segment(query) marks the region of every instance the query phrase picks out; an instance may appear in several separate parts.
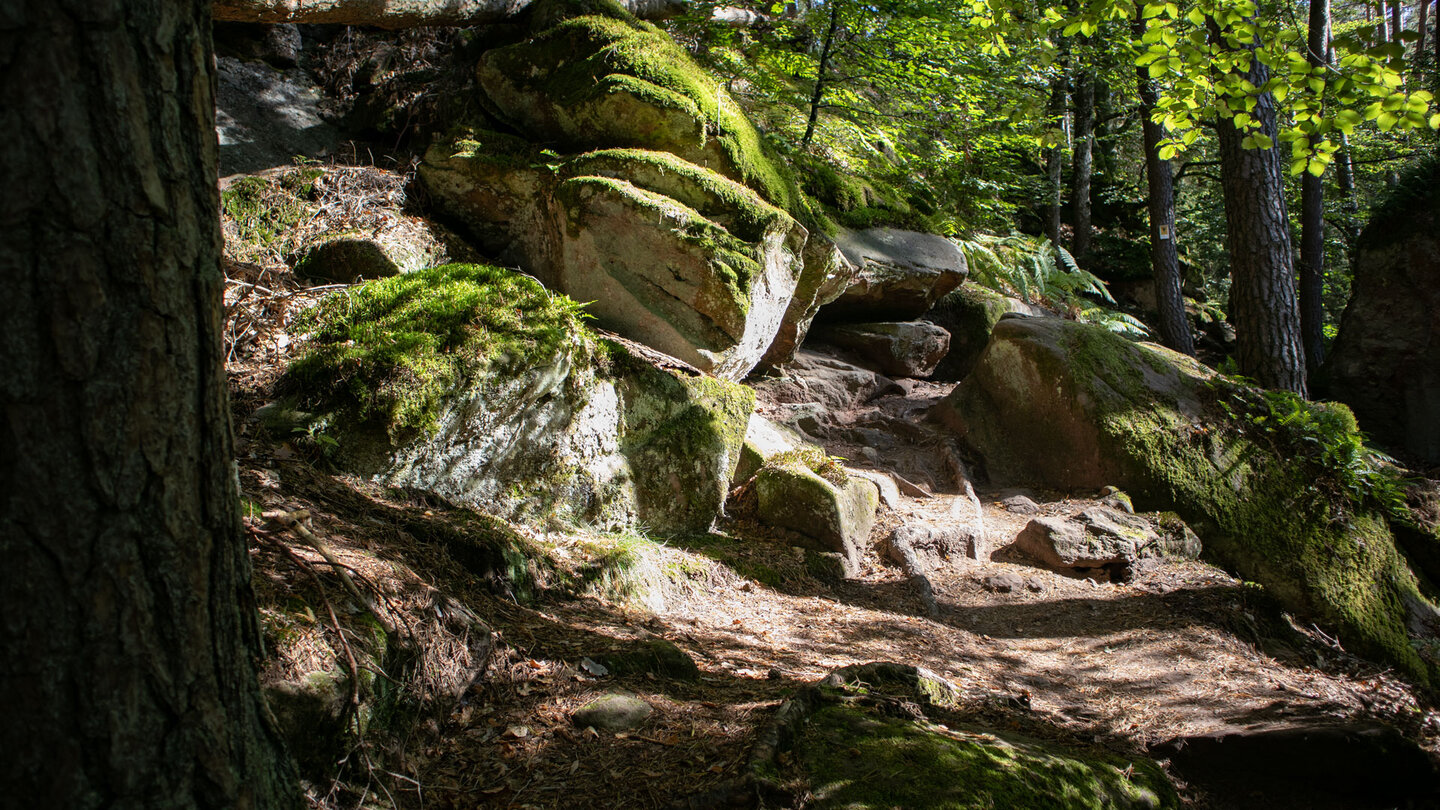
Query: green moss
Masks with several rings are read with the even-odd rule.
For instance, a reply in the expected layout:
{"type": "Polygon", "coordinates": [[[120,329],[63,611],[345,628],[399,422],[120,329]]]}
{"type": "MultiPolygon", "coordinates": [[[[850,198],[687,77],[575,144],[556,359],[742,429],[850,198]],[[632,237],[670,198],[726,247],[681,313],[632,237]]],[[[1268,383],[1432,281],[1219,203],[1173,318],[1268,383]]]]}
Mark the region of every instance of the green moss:
{"type": "Polygon", "coordinates": [[[753,125],[727,93],[664,32],[612,7],[587,3],[551,3],[535,15],[538,23],[550,25],[530,40],[487,54],[488,68],[503,81],[540,74],[534,85],[546,102],[559,108],[562,117],[580,114],[567,125],[557,120],[567,138],[612,141],[598,145],[681,148],[666,131],[664,111],[674,111],[696,127],[696,148],[713,136],[729,166],[723,169],[784,210],[795,210],[796,188],[771,158],[753,125]],[[657,111],[630,129],[611,112],[592,122],[580,110],[603,102],[607,94],[628,93],[657,111]],[[630,142],[613,142],[617,135],[630,142]]]}
{"type": "Polygon", "coordinates": [[[1008,733],[1002,735],[976,730],[945,728],[927,722],[875,717],[848,705],[825,706],[813,715],[802,745],[802,762],[810,775],[815,807],[854,810],[883,810],[894,807],[957,810],[1000,808],[1030,808],[1034,810],[1099,810],[1113,808],[1177,808],[1180,801],[1156,764],[1142,758],[1123,759],[1107,752],[1068,750],[1055,744],[1008,733]]]}
{"type": "Polygon", "coordinates": [[[775,454],[763,464],[762,469],[803,469],[814,473],[836,487],[841,487],[849,483],[850,477],[837,458],[827,455],[822,448],[810,444],[775,454]]]}
{"type": "Polygon", "coordinates": [[[312,169],[285,173],[277,182],[260,176],[242,177],[233,182],[221,195],[221,205],[224,216],[233,223],[233,234],[241,244],[231,246],[231,251],[245,256],[250,250],[268,248],[276,244],[286,232],[300,223],[308,214],[310,207],[303,198],[310,192],[315,179],[324,172],[312,169]]]}
{"type": "Polygon", "coordinates": [[[737,237],[749,242],[757,242],[773,230],[793,228],[795,222],[788,214],[766,202],[755,191],[716,172],[689,162],[667,152],[636,149],[606,149],[585,154],[568,161],[561,173],[569,177],[590,175],[622,179],[640,188],[672,198],[720,224],[737,237]]]}
{"type": "Polygon", "coordinates": [[[310,409],[347,412],[357,418],[378,420],[394,433],[429,430],[446,395],[486,372],[543,362],[568,347],[588,348],[590,337],[581,320],[580,305],[545,290],[532,278],[492,266],[452,264],[359,285],[326,298],[302,317],[298,328],[310,342],[306,352],[288,368],[281,387],[301,397],[310,409]]]}
{"type": "Polygon", "coordinates": [[[627,181],[608,177],[583,176],[567,179],[558,187],[557,196],[566,202],[571,210],[583,210],[587,193],[609,194],[623,199],[627,205],[648,212],[656,223],[666,223],[675,236],[709,261],[719,284],[727,290],[734,304],[744,310],[748,309],[750,284],[762,272],[756,247],[736,237],[723,227],[694,210],[669,197],[644,190],[627,181]]]}

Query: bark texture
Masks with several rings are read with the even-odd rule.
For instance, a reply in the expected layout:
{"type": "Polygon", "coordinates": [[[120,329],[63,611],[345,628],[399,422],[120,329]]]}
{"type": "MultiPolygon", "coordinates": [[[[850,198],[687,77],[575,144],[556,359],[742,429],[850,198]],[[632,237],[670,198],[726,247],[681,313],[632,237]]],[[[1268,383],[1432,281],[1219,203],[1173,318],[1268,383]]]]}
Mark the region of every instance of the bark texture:
{"type": "MultiPolygon", "coordinates": [[[[1289,222],[1284,197],[1284,176],[1279,149],[1244,149],[1242,142],[1246,136],[1224,117],[1217,124],[1221,161],[1222,186],[1227,225],[1226,244],[1231,259],[1231,318],[1237,334],[1237,360],[1241,372],[1267,387],[1285,389],[1305,396],[1307,391],[1305,366],[1300,338],[1300,324],[1293,273],[1289,222]]],[[[1251,115],[1259,122],[1261,132],[1278,144],[1275,99],[1268,93],[1260,93],[1251,115]]],[[[1268,80],[1268,71],[1258,59],[1252,59],[1246,78],[1256,87],[1263,87],[1268,80]]]]}
{"type": "Polygon", "coordinates": [[[0,558],[4,559],[0,623],[1,806],[30,808],[298,808],[301,794],[259,692],[253,662],[261,643],[239,518],[222,353],[212,56],[208,3],[158,0],[19,1],[0,10],[0,127],[0,174],[7,182],[0,204],[0,352],[6,372],[0,376],[0,558]]]}
{"type": "MultiPolygon", "coordinates": [[[[1324,318],[1323,295],[1325,248],[1324,195],[1322,179],[1306,171],[1302,177],[1301,204],[1301,229],[1299,263],[1299,300],[1303,345],[1309,379],[1316,379],[1324,362],[1324,318]]],[[[1309,0],[1307,47],[1307,60],[1312,68],[1326,63],[1329,15],[1329,0],[1309,0]]]]}
{"type": "MultiPolygon", "coordinates": [[[[220,21],[276,24],[281,23],[323,23],[372,26],[393,29],[421,26],[464,26],[500,22],[515,16],[532,4],[532,0],[359,0],[213,0],[214,19],[220,21]]],[[[640,18],[654,19],[672,16],[684,8],[685,0],[619,0],[620,4],[640,18]]]]}
{"type": "Polygon", "coordinates": [[[1077,71],[1073,96],[1074,120],[1072,221],[1073,225],[1072,252],[1076,259],[1083,264],[1091,249],[1092,229],[1091,183],[1093,170],[1093,157],[1095,114],[1095,76],[1088,67],[1082,67],[1077,71]]]}
{"type": "MultiPolygon", "coordinates": [[[[1176,240],[1173,177],[1171,164],[1159,157],[1159,145],[1165,136],[1163,128],[1152,119],[1158,99],[1158,93],[1146,67],[1137,67],[1137,73],[1148,192],[1150,255],[1157,297],[1159,329],[1161,340],[1169,348],[1193,356],[1195,352],[1193,336],[1186,316],[1176,240]]],[[[1134,24],[1137,38],[1143,34],[1144,22],[1136,20],[1134,24]]]]}

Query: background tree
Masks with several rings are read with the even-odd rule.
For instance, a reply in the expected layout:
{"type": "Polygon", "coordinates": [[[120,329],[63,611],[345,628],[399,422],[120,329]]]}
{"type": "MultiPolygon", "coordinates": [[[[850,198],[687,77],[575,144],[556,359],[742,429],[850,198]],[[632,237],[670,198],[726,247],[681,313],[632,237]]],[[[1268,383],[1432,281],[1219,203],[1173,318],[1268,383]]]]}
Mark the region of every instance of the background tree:
{"type": "Polygon", "coordinates": [[[8,182],[0,211],[0,353],[6,365],[0,388],[5,427],[0,437],[0,555],[5,559],[3,592],[3,795],[6,806],[58,808],[280,808],[300,805],[296,779],[261,700],[253,662],[262,647],[239,519],[221,342],[218,202],[209,3],[104,0],[75,4],[24,0],[6,5],[0,32],[5,77],[0,89],[0,171],[8,182]]]}

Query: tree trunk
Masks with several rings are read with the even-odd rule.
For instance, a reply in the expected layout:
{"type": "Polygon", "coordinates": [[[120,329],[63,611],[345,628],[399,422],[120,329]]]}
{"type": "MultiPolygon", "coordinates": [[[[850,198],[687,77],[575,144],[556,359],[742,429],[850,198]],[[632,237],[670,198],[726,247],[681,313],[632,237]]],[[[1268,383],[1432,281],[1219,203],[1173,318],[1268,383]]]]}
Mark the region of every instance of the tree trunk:
{"type": "Polygon", "coordinates": [[[297,781],[262,700],[253,663],[262,647],[239,516],[222,351],[216,146],[209,8],[203,1],[95,0],[79,3],[22,0],[7,5],[0,33],[6,80],[0,86],[0,173],[7,181],[0,212],[0,350],[6,370],[0,378],[0,499],[0,559],[4,559],[0,661],[1,793],[6,808],[293,808],[302,805],[297,781]]]}
{"type": "MultiPolygon", "coordinates": [[[[1045,156],[1046,160],[1047,190],[1048,195],[1045,230],[1047,236],[1054,245],[1060,245],[1063,185],[1063,148],[1058,143],[1046,150],[1045,156]]],[[[1051,94],[1047,106],[1047,120],[1053,128],[1062,128],[1066,97],[1066,82],[1063,69],[1051,82],[1051,94]]]]}
{"type": "Polygon", "coordinates": [[[1390,41],[1403,44],[1400,36],[1402,32],[1402,28],[1400,0],[1390,0],[1390,41]]]}
{"type": "MultiPolygon", "coordinates": [[[[1188,355],[1195,354],[1193,339],[1185,309],[1174,227],[1174,197],[1172,168],[1170,162],[1159,159],[1159,145],[1165,136],[1163,128],[1151,119],[1158,100],[1158,94],[1146,67],[1137,67],[1137,73],[1148,192],[1150,251],[1157,300],[1160,337],[1164,345],[1188,355]]],[[[1144,32],[1144,21],[1137,20],[1133,23],[1137,40],[1144,32]]]]}
{"type": "MultiPolygon", "coordinates": [[[[1309,378],[1316,379],[1324,362],[1323,301],[1325,247],[1324,195],[1322,179],[1307,171],[1302,175],[1300,252],[1299,261],[1299,299],[1302,339],[1309,378]]],[[[1328,44],[1329,0],[1309,0],[1307,47],[1307,61],[1313,68],[1325,64],[1328,44]]]]}
{"type": "MultiPolygon", "coordinates": [[[[528,7],[533,0],[396,0],[213,0],[214,19],[219,21],[259,23],[324,23],[371,26],[393,29],[423,26],[467,26],[499,22],[512,18],[528,7]]],[[[639,17],[647,19],[667,18],[685,10],[685,0],[619,0],[620,4],[639,17]]]]}
{"type": "Polygon", "coordinates": [[[1078,261],[1083,264],[1090,251],[1092,238],[1091,195],[1095,98],[1095,81],[1093,73],[1088,67],[1081,67],[1077,72],[1073,96],[1074,118],[1074,139],[1072,169],[1073,177],[1072,218],[1073,225],[1072,252],[1078,261]]]}
{"type": "MultiPolygon", "coordinates": [[[[1221,118],[1217,123],[1223,197],[1227,224],[1226,243],[1231,265],[1231,318],[1237,333],[1237,359],[1240,371],[1266,387],[1284,389],[1306,396],[1307,388],[1292,264],[1290,230],[1285,203],[1283,166],[1278,148],[1246,149],[1242,143],[1246,135],[1234,126],[1232,118],[1221,118]]],[[[1276,99],[1269,93],[1260,93],[1250,114],[1259,124],[1259,131],[1277,143],[1276,99]]],[[[1267,67],[1254,57],[1243,77],[1256,87],[1263,87],[1269,79],[1267,67]]]]}
{"type": "Polygon", "coordinates": [[[1428,13],[1430,6],[1430,0],[1420,0],[1418,8],[1418,35],[1414,63],[1414,72],[1417,79],[1423,80],[1424,74],[1424,65],[1427,58],[1428,13]]]}
{"type": "Polygon", "coordinates": [[[819,110],[822,104],[826,87],[826,78],[838,28],[839,0],[831,0],[828,27],[822,43],[822,48],[817,68],[817,75],[811,96],[806,130],[802,138],[801,145],[802,149],[808,147],[813,137],[817,124],[819,110]]]}

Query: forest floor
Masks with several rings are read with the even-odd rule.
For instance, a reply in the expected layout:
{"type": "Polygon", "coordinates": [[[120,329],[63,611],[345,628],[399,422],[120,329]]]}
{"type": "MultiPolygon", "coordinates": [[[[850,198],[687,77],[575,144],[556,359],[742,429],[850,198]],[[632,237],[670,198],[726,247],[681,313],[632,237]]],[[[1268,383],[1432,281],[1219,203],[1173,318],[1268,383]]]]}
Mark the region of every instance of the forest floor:
{"type": "MultiPolygon", "coordinates": [[[[375,740],[374,756],[351,756],[340,792],[311,787],[316,803],[351,807],[361,801],[405,807],[659,808],[738,776],[757,729],[796,688],[845,665],[888,660],[924,666],[961,687],[973,711],[998,724],[1045,724],[1063,734],[1136,753],[1165,741],[1270,725],[1378,720],[1397,727],[1433,754],[1440,752],[1440,715],[1400,678],[1343,652],[1343,643],[1281,614],[1260,591],[1203,562],[1166,560],[1122,585],[1074,579],[1019,562],[961,560],[931,576],[940,614],[929,618],[904,574],[872,553],[857,578],[828,582],[815,579],[788,535],[734,517],[706,537],[643,540],[645,564],[660,572],[647,591],[625,599],[549,595],[521,605],[463,568],[416,525],[446,521],[452,509],[432,498],[396,491],[334,472],[303,442],[268,436],[251,414],[272,397],[276,371],[291,345],[284,328],[295,309],[314,294],[276,276],[233,285],[232,300],[256,284],[273,298],[252,297],[241,328],[258,330],[230,360],[242,484],[254,532],[257,591],[263,608],[304,592],[310,576],[297,559],[324,568],[318,551],[260,517],[265,512],[304,510],[334,559],[378,586],[396,614],[418,614],[437,605],[435,593],[466,606],[495,632],[485,677],[402,739],[375,740]],[[658,636],[685,650],[700,666],[699,680],[591,675],[584,662],[658,636]],[[574,727],[569,715],[588,700],[620,687],[651,703],[656,711],[639,731],[615,734],[574,727]],[[1000,593],[995,576],[1008,572],[1022,585],[1000,593]]],[[[922,427],[897,437],[899,446],[863,465],[925,481],[937,462],[933,438],[922,427]]],[[[931,497],[909,498],[883,513],[876,537],[902,519],[944,520],[957,496],[937,488],[931,497]]],[[[980,491],[989,548],[1004,547],[1031,518],[1006,511],[996,493],[980,491]]],[[[524,530],[563,559],[597,543],[635,541],[562,528],[524,530]]],[[[945,386],[918,384],[868,407],[873,412],[913,415],[945,392],[945,386]]],[[[1066,515],[1095,502],[1032,491],[1044,514],[1066,515]]],[[[1174,774],[1195,807],[1237,806],[1174,774]]],[[[1328,806],[1298,795],[1292,807],[1328,806]]],[[[845,457],[856,448],[835,445],[826,450],[845,457]]]]}

